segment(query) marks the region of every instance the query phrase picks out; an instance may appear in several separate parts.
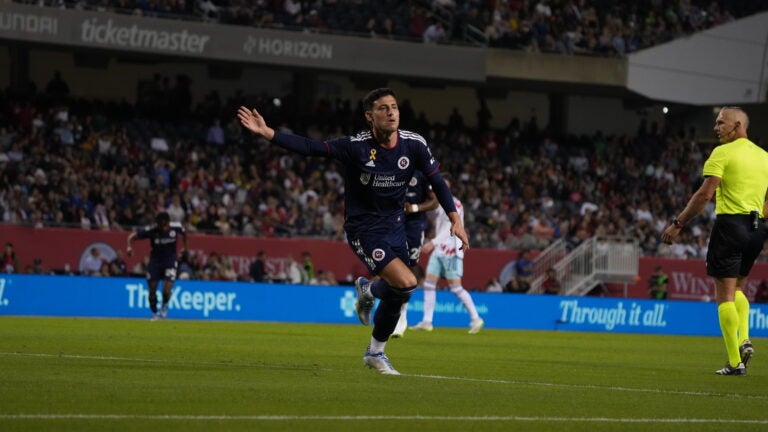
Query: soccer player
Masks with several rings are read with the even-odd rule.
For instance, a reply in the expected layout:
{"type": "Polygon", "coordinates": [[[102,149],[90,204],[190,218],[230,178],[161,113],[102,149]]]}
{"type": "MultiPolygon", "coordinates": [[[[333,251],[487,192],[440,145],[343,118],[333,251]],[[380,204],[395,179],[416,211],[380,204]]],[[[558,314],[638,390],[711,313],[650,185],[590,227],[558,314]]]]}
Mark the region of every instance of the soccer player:
{"type": "Polygon", "coordinates": [[[363,357],[364,364],[384,374],[400,374],[392,366],[384,352],[385,346],[397,323],[402,305],[407,302],[416,286],[416,278],[408,266],[408,248],[405,234],[404,207],[407,186],[415,171],[423,172],[451,221],[451,233],[460,239],[461,248],[468,249],[468,240],[450,193],[439,172],[439,166],[424,138],[415,133],[399,129],[399,111],[395,93],[386,87],[372,90],[363,100],[364,114],[370,128],[353,135],[326,141],[318,141],[295,135],[277,132],[268,126],[257,110],[240,107],[238,116],[243,126],[279,146],[306,156],[323,156],[339,160],[344,165],[345,197],[345,231],[348,242],[359,258],[378,279],[372,283],[361,276],[355,283],[357,292],[356,309],[361,324],[370,325],[375,296],[380,299],[374,318],[374,325],[369,345],[363,357]]]}
{"type": "MultiPolygon", "coordinates": [[[[426,212],[436,209],[439,205],[438,201],[428,181],[420,172],[416,171],[413,178],[409,181],[404,209],[406,215],[405,220],[406,237],[409,250],[409,265],[417,280],[417,286],[421,284],[424,278],[424,272],[418,262],[420,257],[426,231],[428,227],[426,212]]],[[[407,302],[401,306],[401,315],[391,337],[402,337],[407,328],[407,302]]]]}
{"type": "Polygon", "coordinates": [[[126,252],[131,257],[133,253],[132,242],[145,239],[150,241],[151,249],[149,262],[146,276],[149,290],[149,303],[152,314],[151,320],[166,319],[168,311],[168,304],[171,298],[172,290],[177,275],[177,238],[182,237],[184,250],[188,250],[188,242],[185,230],[179,222],[170,222],[170,215],[166,212],[161,212],[156,215],[155,225],[145,227],[133,232],[128,236],[126,252]],[[162,306],[159,314],[157,306],[157,288],[160,280],[162,280],[162,306]]]}
{"type": "MultiPolygon", "coordinates": [[[[439,278],[445,278],[448,282],[451,292],[459,298],[470,316],[469,334],[477,334],[484,325],[484,321],[479,315],[470,294],[462,285],[464,251],[458,243],[457,239],[450,234],[450,220],[443,210],[438,209],[435,221],[435,237],[423,246],[423,252],[428,253],[432,252],[429,259],[424,284],[424,299],[423,320],[416,325],[411,327],[412,330],[432,331],[433,327],[433,318],[436,301],[436,288],[439,278]]],[[[462,223],[464,215],[463,205],[457,198],[452,197],[462,223]]],[[[449,181],[445,180],[448,185],[449,181]]]]}
{"type": "Polygon", "coordinates": [[[764,219],[768,206],[766,199],[768,188],[768,153],[748,139],[747,132],[749,121],[747,114],[739,107],[723,107],[715,120],[714,131],[721,145],[715,147],[703,167],[704,181],[683,210],[662,233],[661,239],[666,243],[671,243],[689,221],[701,212],[715,195],[716,219],[710,235],[706,259],[707,274],[714,278],[719,322],[725,344],[728,361],[724,367],[714,372],[719,375],[746,375],[749,362],[754,352],[753,346],[749,339],[749,302],[743,291],[749,273],[762,249],[766,234],[764,219]]]}

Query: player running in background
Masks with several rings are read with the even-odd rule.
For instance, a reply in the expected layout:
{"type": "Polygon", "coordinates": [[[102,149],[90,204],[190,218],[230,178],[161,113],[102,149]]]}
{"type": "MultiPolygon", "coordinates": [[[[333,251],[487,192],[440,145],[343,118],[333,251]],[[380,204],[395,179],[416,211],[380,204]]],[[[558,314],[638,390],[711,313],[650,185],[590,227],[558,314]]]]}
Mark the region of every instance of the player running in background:
{"type": "Polygon", "coordinates": [[[166,212],[161,212],[156,215],[156,224],[139,229],[128,236],[126,252],[131,257],[133,253],[132,243],[137,240],[149,239],[151,248],[148,268],[146,276],[149,289],[149,305],[152,312],[152,320],[163,319],[167,318],[168,307],[177,273],[177,242],[180,235],[183,239],[183,249],[188,251],[188,242],[185,230],[181,224],[177,222],[170,223],[170,215],[166,212]],[[162,280],[162,306],[159,314],[157,306],[157,288],[160,280],[162,280]]]}
{"type": "Polygon", "coordinates": [[[277,132],[268,126],[257,110],[240,107],[238,116],[243,126],[279,146],[306,156],[323,156],[339,160],[344,165],[345,211],[345,231],[348,242],[360,259],[379,280],[371,282],[361,276],[356,281],[357,296],[356,309],[361,323],[369,326],[375,297],[380,299],[374,318],[374,326],[369,345],[363,356],[364,364],[384,374],[399,374],[392,366],[384,352],[385,346],[397,323],[402,305],[407,302],[416,286],[416,278],[408,267],[408,248],[405,234],[404,207],[407,186],[417,169],[425,175],[451,221],[451,233],[459,237],[463,250],[469,247],[462,221],[457,213],[449,190],[439,172],[439,166],[424,138],[415,133],[399,129],[399,110],[394,92],[386,87],[372,90],[363,100],[364,115],[371,129],[356,134],[327,141],[318,141],[299,136],[277,132]]]}
{"type": "MultiPolygon", "coordinates": [[[[424,308],[422,321],[409,329],[429,331],[433,329],[433,318],[436,301],[436,284],[441,277],[447,280],[452,293],[458,297],[470,316],[469,334],[477,334],[484,325],[484,320],[479,316],[473,300],[467,290],[463,288],[462,283],[464,251],[458,243],[456,238],[451,235],[448,216],[439,208],[435,220],[435,237],[423,246],[423,253],[431,253],[427,267],[426,276],[423,284],[424,288],[424,308]]],[[[462,203],[453,196],[454,204],[463,223],[464,211],[462,203]]],[[[448,179],[444,181],[450,186],[448,179]]]]}
{"type": "MultiPolygon", "coordinates": [[[[406,214],[405,221],[406,236],[409,250],[409,265],[417,279],[417,285],[421,285],[424,278],[424,272],[419,263],[424,237],[429,224],[426,212],[436,209],[440,205],[427,180],[420,172],[416,171],[408,186],[404,208],[406,214]]],[[[407,303],[403,303],[400,317],[391,337],[402,337],[407,328],[407,303]]]]}

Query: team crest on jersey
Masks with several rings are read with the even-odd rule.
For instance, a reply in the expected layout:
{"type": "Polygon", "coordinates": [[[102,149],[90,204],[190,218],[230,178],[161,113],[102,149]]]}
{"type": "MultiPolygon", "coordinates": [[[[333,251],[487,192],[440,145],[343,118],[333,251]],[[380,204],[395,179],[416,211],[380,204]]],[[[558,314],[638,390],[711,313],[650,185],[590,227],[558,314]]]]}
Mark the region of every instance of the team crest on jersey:
{"type": "Polygon", "coordinates": [[[385,257],[385,252],[383,249],[377,248],[372,251],[372,258],[376,261],[380,261],[384,259],[385,257]]]}
{"type": "Polygon", "coordinates": [[[360,180],[363,185],[368,185],[368,182],[369,184],[371,178],[371,174],[369,173],[364,173],[366,172],[360,174],[360,180]]]}
{"type": "Polygon", "coordinates": [[[173,230],[171,230],[169,234],[170,237],[173,238],[176,236],[176,232],[173,230]]]}
{"type": "Polygon", "coordinates": [[[410,165],[410,161],[408,157],[404,156],[403,156],[398,159],[398,167],[401,169],[406,169],[410,165]]]}
{"type": "Polygon", "coordinates": [[[413,187],[417,185],[418,181],[416,177],[412,177],[409,183],[409,186],[413,187]]]}

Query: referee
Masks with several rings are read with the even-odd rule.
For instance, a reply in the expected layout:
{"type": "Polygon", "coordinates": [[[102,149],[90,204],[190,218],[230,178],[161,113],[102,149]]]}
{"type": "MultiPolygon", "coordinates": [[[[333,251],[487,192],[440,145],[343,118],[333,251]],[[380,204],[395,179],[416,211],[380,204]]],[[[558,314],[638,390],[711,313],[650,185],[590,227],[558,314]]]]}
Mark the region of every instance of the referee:
{"type": "Polygon", "coordinates": [[[749,302],[743,292],[747,276],[761,251],[766,234],[763,218],[768,209],[765,203],[768,189],[768,153],[747,138],[749,120],[747,115],[740,107],[724,107],[717,116],[714,131],[721,144],[715,148],[703,167],[704,182],[691,198],[684,209],[664,231],[661,237],[665,243],[671,243],[687,223],[701,212],[714,195],[716,199],[716,220],[710,236],[706,262],[707,274],[715,279],[716,295],[719,321],[728,357],[725,367],[716,371],[717,375],[746,375],[747,366],[754,350],[749,339],[749,302]]]}

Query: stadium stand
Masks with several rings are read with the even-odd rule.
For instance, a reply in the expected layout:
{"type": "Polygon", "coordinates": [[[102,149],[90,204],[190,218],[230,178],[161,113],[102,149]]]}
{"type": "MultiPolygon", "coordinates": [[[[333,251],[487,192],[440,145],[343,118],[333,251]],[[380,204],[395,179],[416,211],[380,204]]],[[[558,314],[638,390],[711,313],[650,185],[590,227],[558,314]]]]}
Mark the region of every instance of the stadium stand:
{"type": "MultiPolygon", "coordinates": [[[[191,231],[225,235],[343,239],[343,182],[333,162],[301,159],[243,133],[233,113],[242,104],[256,107],[276,125],[297,125],[295,132],[318,138],[348,134],[362,127],[359,105],[351,100],[318,100],[310,119],[298,116],[288,97],[279,107],[268,94],[220,96],[215,91],[193,104],[188,83],[160,75],[140,84],[136,104],[78,98],[61,85],[9,89],[0,94],[0,208],[3,223],[36,226],[61,226],[85,229],[124,230],[149,223],[156,211],[165,210],[186,223],[191,231]],[[208,138],[223,133],[224,143],[208,138]],[[222,129],[209,134],[216,120],[222,129]]],[[[481,119],[471,128],[458,113],[444,124],[419,116],[403,104],[402,127],[425,135],[434,147],[444,169],[460,179],[453,190],[468,207],[466,223],[475,247],[506,249],[543,249],[554,239],[565,238],[572,247],[594,235],[624,235],[639,239],[645,255],[703,258],[713,208],[687,226],[679,242],[671,246],[658,243],[659,233],[698,185],[701,164],[716,143],[680,125],[643,124],[633,135],[604,135],[597,131],[587,136],[555,135],[532,119],[512,119],[505,128],[492,128],[481,119]]],[[[481,44],[509,48],[581,54],[620,55],[766,8],[744,0],[724,3],[679,0],[674,2],[639,1],[632,6],[608,7],[613,2],[450,2],[350,2],[136,1],[34,1],[48,6],[97,9],[165,18],[182,18],[290,30],[335,32],[418,41],[429,20],[440,16],[450,26],[449,42],[468,43],[466,28],[483,28],[481,44]],[[635,35],[621,43],[605,38],[611,34],[635,35]]]]}
{"type": "MultiPolygon", "coordinates": [[[[0,187],[1,222],[42,226],[79,226],[89,229],[126,229],[148,223],[156,211],[167,210],[189,224],[190,229],[209,233],[266,236],[307,236],[342,239],[343,185],[335,163],[320,160],[304,161],[242,133],[232,116],[224,124],[225,145],[206,143],[211,118],[227,119],[238,99],[212,105],[206,99],[191,109],[196,114],[185,120],[164,121],[153,118],[156,108],[70,99],[61,102],[42,92],[22,96],[6,92],[0,100],[4,120],[0,132],[0,160],[4,167],[0,187]]],[[[700,164],[715,143],[697,136],[691,131],[661,130],[655,125],[643,125],[635,136],[551,136],[532,121],[526,124],[514,119],[504,130],[482,130],[466,127],[459,117],[444,125],[405,114],[402,125],[429,137],[445,169],[460,178],[454,192],[468,205],[467,224],[476,246],[506,249],[542,249],[554,238],[566,237],[573,245],[592,235],[629,235],[640,239],[646,255],[701,257],[710,218],[704,216],[684,233],[683,241],[673,247],[658,244],[658,232],[697,185],[700,164]]],[[[351,131],[361,126],[351,101],[321,102],[314,108],[316,123],[296,132],[318,137],[351,131]]],[[[292,124],[291,111],[274,105],[266,94],[256,99],[255,106],[292,124]]]]}
{"type": "Polygon", "coordinates": [[[358,1],[344,0],[308,1],[181,0],[13,0],[20,3],[38,4],[55,7],[110,11],[118,13],[173,19],[186,19],[293,31],[316,32],[388,38],[421,42],[423,33],[431,22],[442,22],[447,34],[446,43],[476,45],[533,51],[612,56],[620,56],[768,9],[768,3],[745,0],[714,1],[708,0],[692,0],[615,2],[591,0],[538,0],[475,1],[467,0],[358,1]]]}

